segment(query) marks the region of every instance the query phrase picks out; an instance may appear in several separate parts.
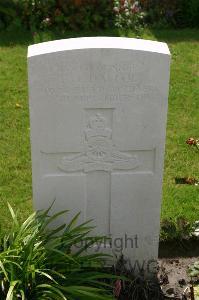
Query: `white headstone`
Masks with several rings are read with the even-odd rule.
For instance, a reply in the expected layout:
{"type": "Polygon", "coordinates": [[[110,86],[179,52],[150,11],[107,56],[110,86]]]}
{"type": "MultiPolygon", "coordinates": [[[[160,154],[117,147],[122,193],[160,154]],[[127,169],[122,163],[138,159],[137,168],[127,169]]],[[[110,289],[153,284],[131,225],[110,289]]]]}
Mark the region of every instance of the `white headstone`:
{"type": "MultiPolygon", "coordinates": [[[[28,52],[30,107],[33,181],[33,192],[34,204],[36,209],[48,208],[55,198],[54,210],[70,209],[72,216],[81,210],[83,220],[94,219],[93,223],[97,226],[95,233],[106,235],[112,237],[112,244],[108,246],[116,252],[122,249],[123,254],[131,259],[131,263],[137,261],[144,264],[158,256],[158,244],[164,152],[168,96],[170,53],[166,44],[153,41],[114,37],[93,37],[62,40],[38,44],[30,46],[28,52]]],[[[101,249],[107,245],[101,245],[101,249]]]]}

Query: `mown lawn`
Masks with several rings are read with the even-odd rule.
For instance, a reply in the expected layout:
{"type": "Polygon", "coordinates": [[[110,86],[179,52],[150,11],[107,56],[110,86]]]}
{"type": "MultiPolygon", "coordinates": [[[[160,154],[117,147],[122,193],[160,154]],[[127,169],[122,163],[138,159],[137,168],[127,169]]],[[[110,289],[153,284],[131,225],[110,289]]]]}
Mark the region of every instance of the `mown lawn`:
{"type": "MultiPolygon", "coordinates": [[[[174,219],[179,216],[185,216],[189,221],[199,220],[199,187],[186,185],[175,185],[175,177],[184,177],[189,176],[199,178],[199,152],[195,151],[187,146],[185,142],[188,137],[199,137],[199,30],[186,29],[181,31],[169,30],[162,30],[144,31],[140,36],[148,39],[164,41],[168,42],[172,55],[171,76],[167,134],[164,179],[162,213],[162,218],[170,218],[174,219]]],[[[32,35],[26,32],[0,32],[0,137],[0,223],[2,232],[8,227],[10,218],[7,207],[8,200],[15,209],[19,208],[21,219],[25,218],[29,214],[32,209],[31,180],[31,165],[30,156],[28,99],[27,78],[27,66],[26,62],[27,46],[35,42],[57,38],[61,37],[49,33],[32,35]]],[[[117,32],[88,32],[90,33],[68,34],[63,34],[62,37],[67,37],[93,35],[125,35],[117,32]]],[[[132,38],[135,34],[131,33],[126,34],[132,38]]]]}

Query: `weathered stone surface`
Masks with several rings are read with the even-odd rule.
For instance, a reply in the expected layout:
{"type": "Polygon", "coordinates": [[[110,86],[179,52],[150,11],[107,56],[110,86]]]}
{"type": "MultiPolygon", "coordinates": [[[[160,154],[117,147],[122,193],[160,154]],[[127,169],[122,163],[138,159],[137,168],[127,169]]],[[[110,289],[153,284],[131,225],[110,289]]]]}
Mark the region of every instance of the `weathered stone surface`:
{"type": "Polygon", "coordinates": [[[72,215],[77,212],[82,211],[82,220],[94,219],[93,223],[97,226],[95,233],[112,236],[112,243],[109,247],[118,253],[123,247],[123,253],[131,259],[131,263],[137,260],[142,263],[157,258],[161,199],[162,180],[168,96],[170,54],[166,44],[150,41],[122,38],[95,37],[97,38],[80,38],[56,41],[29,46],[28,54],[30,109],[32,153],[33,187],[34,204],[36,209],[47,208],[56,199],[54,210],[69,209],[72,215]]]}

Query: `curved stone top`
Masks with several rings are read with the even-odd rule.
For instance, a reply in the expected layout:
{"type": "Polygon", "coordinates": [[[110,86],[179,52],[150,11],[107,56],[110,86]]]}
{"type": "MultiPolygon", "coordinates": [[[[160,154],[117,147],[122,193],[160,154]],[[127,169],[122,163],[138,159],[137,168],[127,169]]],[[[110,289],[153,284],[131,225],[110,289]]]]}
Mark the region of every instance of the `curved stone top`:
{"type": "Polygon", "coordinates": [[[170,55],[169,49],[166,43],[159,42],[155,41],[140,39],[129,38],[119,37],[83,37],[79,38],[74,38],[58,40],[36,44],[32,45],[28,47],[28,57],[36,56],[45,54],[58,52],[62,51],[84,49],[121,49],[142,51],[159,53],[162,54],[170,55]]]}

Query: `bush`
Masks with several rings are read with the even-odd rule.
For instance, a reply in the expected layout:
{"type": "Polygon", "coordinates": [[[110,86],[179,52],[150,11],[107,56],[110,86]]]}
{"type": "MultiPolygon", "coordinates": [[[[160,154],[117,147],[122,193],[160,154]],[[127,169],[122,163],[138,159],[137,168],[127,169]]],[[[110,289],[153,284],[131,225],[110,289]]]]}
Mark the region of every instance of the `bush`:
{"type": "Polygon", "coordinates": [[[177,28],[186,26],[191,27],[195,27],[199,26],[199,0],[109,0],[23,0],[7,0],[0,4],[0,28],[8,28],[13,26],[22,26],[33,31],[40,30],[56,30],[60,31],[77,30],[87,30],[113,28],[125,28],[136,29],[146,24],[151,26],[172,26],[177,28]]]}
{"type": "Polygon", "coordinates": [[[154,25],[172,26],[177,28],[182,27],[195,27],[199,26],[199,0],[188,0],[190,1],[184,0],[140,0],[143,8],[147,14],[147,23],[154,25]]]}
{"type": "Polygon", "coordinates": [[[69,1],[61,0],[36,0],[18,0],[14,2],[14,0],[8,0],[11,2],[3,4],[0,4],[0,17],[6,28],[11,21],[9,15],[9,11],[5,8],[15,6],[16,12],[17,10],[17,15],[21,22],[25,27],[33,30],[38,29],[50,29],[73,30],[105,28],[112,27],[113,19],[112,0],[67,0],[69,1]]]}
{"type": "Polygon", "coordinates": [[[24,223],[20,224],[12,208],[9,206],[13,220],[13,224],[9,233],[2,238],[0,250],[0,299],[26,300],[71,299],[96,299],[102,300],[113,299],[110,287],[101,280],[114,277],[106,274],[99,271],[106,256],[100,253],[94,254],[86,254],[85,249],[102,239],[99,237],[89,237],[89,234],[92,229],[88,222],[80,225],[76,225],[79,214],[74,217],[70,223],[62,225],[54,229],[49,229],[52,222],[62,214],[67,212],[61,212],[49,217],[48,214],[49,210],[41,212],[34,213],[28,217],[24,223]],[[76,252],[72,252],[71,248],[81,242],[76,252]]]}
{"type": "Polygon", "coordinates": [[[17,13],[17,7],[16,3],[12,0],[6,0],[8,1],[4,1],[4,3],[0,3],[0,29],[7,27],[13,22],[16,17],[17,13]]]}
{"type": "Polygon", "coordinates": [[[197,27],[199,26],[199,1],[197,0],[188,0],[190,1],[181,0],[180,3],[179,11],[176,17],[177,21],[178,24],[182,26],[197,27]]]}
{"type": "Polygon", "coordinates": [[[137,1],[131,0],[119,1],[121,0],[114,0],[114,5],[113,10],[115,14],[115,22],[114,24],[116,28],[127,29],[132,29],[136,30],[140,28],[140,26],[144,25],[144,21],[145,15],[144,10],[143,12],[141,4],[137,1]]]}

